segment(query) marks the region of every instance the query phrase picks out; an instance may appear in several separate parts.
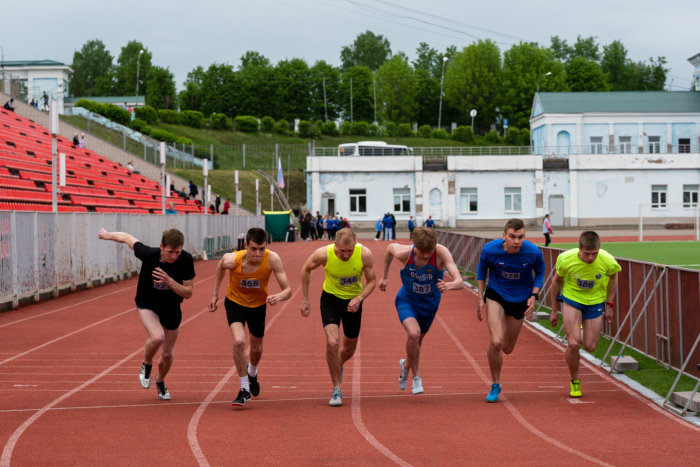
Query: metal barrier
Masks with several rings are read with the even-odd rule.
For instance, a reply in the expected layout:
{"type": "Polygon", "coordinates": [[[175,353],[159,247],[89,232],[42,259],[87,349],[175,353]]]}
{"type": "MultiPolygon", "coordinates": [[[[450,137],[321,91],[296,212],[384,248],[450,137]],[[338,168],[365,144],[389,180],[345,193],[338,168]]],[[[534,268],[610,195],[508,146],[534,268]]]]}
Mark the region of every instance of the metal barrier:
{"type": "MultiPolygon", "coordinates": [[[[656,360],[659,364],[680,372],[693,379],[700,382],[700,370],[689,362],[700,362],[700,275],[700,271],[622,258],[616,258],[622,269],[619,275],[616,303],[612,324],[604,324],[602,334],[611,340],[608,351],[602,361],[607,372],[614,369],[606,363],[615,343],[623,343],[616,356],[621,355],[625,347],[629,347],[656,360]]],[[[481,249],[490,239],[442,231],[438,231],[438,242],[450,250],[458,266],[463,268],[463,277],[476,272],[481,249]]],[[[546,267],[543,287],[539,306],[551,307],[549,292],[552,286],[557,256],[565,250],[539,247],[543,254],[546,267]]],[[[672,396],[670,392],[666,400],[672,396]]]]}
{"type": "Polygon", "coordinates": [[[250,228],[263,226],[262,218],[252,216],[215,216],[195,215],[169,216],[126,214],[70,213],[56,213],[1,211],[0,216],[0,303],[12,302],[13,307],[18,306],[20,300],[31,296],[37,301],[41,293],[53,293],[56,297],[60,289],[69,287],[74,290],[77,285],[85,284],[90,287],[97,282],[103,284],[108,279],[121,279],[139,270],[140,262],[128,248],[113,242],[99,241],[97,234],[102,227],[110,231],[125,231],[147,244],[155,247],[160,243],[162,231],[171,228],[176,228],[182,231],[185,237],[185,249],[196,257],[201,257],[205,250],[205,238],[210,236],[219,238],[216,248],[221,249],[230,245],[230,236],[246,232],[250,228]]]}

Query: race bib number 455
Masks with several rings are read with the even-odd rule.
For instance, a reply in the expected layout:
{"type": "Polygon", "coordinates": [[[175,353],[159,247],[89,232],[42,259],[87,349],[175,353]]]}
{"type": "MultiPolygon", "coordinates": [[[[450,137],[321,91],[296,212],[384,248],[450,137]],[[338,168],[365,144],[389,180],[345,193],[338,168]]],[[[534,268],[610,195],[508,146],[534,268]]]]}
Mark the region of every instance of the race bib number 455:
{"type": "Polygon", "coordinates": [[[419,294],[430,294],[431,292],[431,285],[429,284],[422,285],[414,282],[413,285],[413,292],[419,294]]]}
{"type": "Polygon", "coordinates": [[[254,288],[259,289],[260,287],[259,280],[257,279],[250,279],[248,280],[241,280],[240,285],[244,288],[254,288]]]}
{"type": "Polygon", "coordinates": [[[349,286],[357,283],[358,281],[358,276],[355,276],[351,277],[340,277],[340,285],[343,286],[349,286]]]}
{"type": "Polygon", "coordinates": [[[577,278],[577,284],[579,288],[584,289],[593,289],[595,285],[595,281],[591,280],[583,280],[579,278],[578,280],[577,278]]]}

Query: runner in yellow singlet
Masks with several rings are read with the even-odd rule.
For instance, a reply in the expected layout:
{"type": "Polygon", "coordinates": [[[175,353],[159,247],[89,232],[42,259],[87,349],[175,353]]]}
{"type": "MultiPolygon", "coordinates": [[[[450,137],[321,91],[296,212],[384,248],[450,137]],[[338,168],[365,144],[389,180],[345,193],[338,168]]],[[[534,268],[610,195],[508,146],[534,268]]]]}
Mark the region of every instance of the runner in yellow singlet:
{"type": "Polygon", "coordinates": [[[351,229],[346,228],[336,232],[335,243],[319,248],[305,262],[301,274],[303,297],[300,309],[303,317],[310,315],[309,288],[311,272],[321,266],[324,266],[325,278],[320,303],[322,320],[327,341],[326,357],[333,386],[332,396],[329,405],[334,406],[342,405],[341,383],[344,363],[350,359],[355,352],[360,331],[363,300],[371,294],[375,287],[376,281],[372,254],[370,250],[357,242],[356,235],[351,229]],[[341,349],[339,329],[342,322],[344,337],[341,349]],[[363,273],[366,281],[363,289],[362,282],[363,273]]]}
{"type": "Polygon", "coordinates": [[[233,357],[241,384],[241,389],[231,405],[242,406],[253,396],[257,397],[260,391],[260,387],[257,376],[257,367],[262,355],[262,343],[265,329],[266,305],[275,306],[278,302],[288,300],[292,295],[292,291],[283,268],[282,262],[277,253],[267,250],[267,232],[259,228],[252,228],[246,233],[245,250],[224,255],[217,267],[213,293],[209,306],[211,312],[216,311],[220,286],[225,274],[225,269],[229,270],[229,283],[226,294],[225,305],[228,323],[233,337],[233,357]],[[268,281],[273,272],[282,291],[275,295],[268,295],[268,281]],[[247,359],[245,353],[246,342],[245,327],[247,322],[250,336],[250,362],[246,367],[247,359]]]}

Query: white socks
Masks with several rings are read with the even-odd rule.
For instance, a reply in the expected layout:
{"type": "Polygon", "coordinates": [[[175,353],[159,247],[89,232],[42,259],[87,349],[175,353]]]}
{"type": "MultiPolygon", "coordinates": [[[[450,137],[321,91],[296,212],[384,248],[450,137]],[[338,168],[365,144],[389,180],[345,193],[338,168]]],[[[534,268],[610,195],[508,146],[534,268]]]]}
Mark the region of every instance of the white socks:
{"type": "Polygon", "coordinates": [[[244,376],[246,377],[239,377],[241,385],[241,389],[243,389],[247,391],[250,391],[248,376],[244,376]]]}
{"type": "Polygon", "coordinates": [[[253,366],[253,365],[249,363],[247,369],[248,375],[255,377],[257,376],[257,366],[253,366]]]}

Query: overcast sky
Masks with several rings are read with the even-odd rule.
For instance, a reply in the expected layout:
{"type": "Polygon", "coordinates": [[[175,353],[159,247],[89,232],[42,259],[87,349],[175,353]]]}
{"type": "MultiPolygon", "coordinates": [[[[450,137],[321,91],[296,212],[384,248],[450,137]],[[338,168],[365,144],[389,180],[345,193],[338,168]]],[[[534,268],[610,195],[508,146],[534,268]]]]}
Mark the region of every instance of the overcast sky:
{"type": "Polygon", "coordinates": [[[549,44],[549,37],[556,35],[573,43],[578,35],[597,36],[602,45],[620,38],[634,61],[660,56],[667,58],[674,90],[689,90],[693,68],[686,59],[700,52],[700,0],[682,0],[664,2],[645,0],[590,0],[583,2],[568,0],[507,0],[484,2],[448,0],[253,0],[246,1],[193,0],[124,0],[113,2],[78,0],[49,1],[45,0],[3,2],[0,42],[6,60],[27,60],[50,59],[70,64],[74,53],[89,39],[101,39],[116,58],[128,40],[138,39],[152,52],[154,64],[171,68],[180,90],[188,71],[199,65],[207,66],[214,62],[238,65],[241,55],[248,50],[258,51],[275,62],[284,58],[301,57],[311,64],[320,58],[339,66],[341,47],[352,43],[357,34],[368,29],[389,38],[393,52],[405,51],[412,60],[421,41],[441,50],[452,44],[462,48],[478,38],[492,38],[504,50],[520,40],[549,44]],[[414,9],[417,13],[398,8],[391,4],[414,9]]]}

